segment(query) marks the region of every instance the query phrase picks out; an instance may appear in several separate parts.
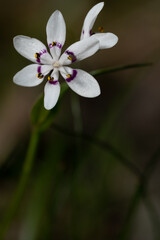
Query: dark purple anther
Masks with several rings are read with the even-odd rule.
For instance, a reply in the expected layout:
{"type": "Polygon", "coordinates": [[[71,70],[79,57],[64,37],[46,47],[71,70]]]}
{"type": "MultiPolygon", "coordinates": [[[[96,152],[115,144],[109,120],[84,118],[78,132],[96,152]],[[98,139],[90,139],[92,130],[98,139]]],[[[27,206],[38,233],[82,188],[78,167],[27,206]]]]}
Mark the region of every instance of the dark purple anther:
{"type": "Polygon", "coordinates": [[[46,51],[48,50],[44,49],[42,50],[38,53],[36,53],[37,57],[36,55],[36,61],[39,63],[41,63],[40,57],[44,54],[48,52],[46,51]]]}
{"type": "Polygon", "coordinates": [[[55,81],[48,81],[49,83],[54,85],[58,84],[58,80],[53,80],[55,81]]]}
{"type": "Polygon", "coordinates": [[[67,82],[71,82],[73,79],[74,81],[74,79],[77,75],[77,70],[74,69],[72,73],[71,77],[67,78],[66,80],[67,82]]]}
{"type": "Polygon", "coordinates": [[[92,34],[92,28],[89,32],[90,37],[92,34]]]}
{"type": "Polygon", "coordinates": [[[55,42],[49,44],[49,47],[50,49],[56,46],[57,47],[60,49],[62,49],[62,44],[58,42],[55,41],[55,42]],[[53,45],[53,43],[54,43],[54,44],[53,45]]]}

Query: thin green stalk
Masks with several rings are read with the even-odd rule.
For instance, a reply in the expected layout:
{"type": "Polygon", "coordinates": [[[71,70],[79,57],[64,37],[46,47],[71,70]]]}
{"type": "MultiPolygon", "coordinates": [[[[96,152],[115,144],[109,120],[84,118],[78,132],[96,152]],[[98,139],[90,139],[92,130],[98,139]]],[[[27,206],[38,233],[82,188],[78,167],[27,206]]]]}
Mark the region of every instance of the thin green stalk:
{"type": "Polygon", "coordinates": [[[21,201],[23,196],[29,179],[33,164],[34,159],[38,144],[39,138],[39,132],[36,130],[38,129],[34,129],[31,135],[28,149],[26,157],[24,163],[22,173],[20,179],[19,184],[11,202],[10,206],[8,208],[3,220],[2,221],[0,229],[0,240],[2,240],[7,232],[8,229],[16,213],[21,201]]]}
{"type": "Polygon", "coordinates": [[[101,69],[95,70],[90,72],[91,75],[96,76],[101,75],[106,73],[117,72],[115,71],[120,71],[128,69],[137,68],[150,66],[153,64],[151,63],[141,63],[139,64],[135,64],[125,65],[113,67],[101,69]]]}
{"type": "Polygon", "coordinates": [[[82,132],[83,126],[82,122],[81,109],[79,96],[74,93],[72,93],[71,96],[71,108],[73,117],[73,121],[75,132],[80,133],[82,132]]]}

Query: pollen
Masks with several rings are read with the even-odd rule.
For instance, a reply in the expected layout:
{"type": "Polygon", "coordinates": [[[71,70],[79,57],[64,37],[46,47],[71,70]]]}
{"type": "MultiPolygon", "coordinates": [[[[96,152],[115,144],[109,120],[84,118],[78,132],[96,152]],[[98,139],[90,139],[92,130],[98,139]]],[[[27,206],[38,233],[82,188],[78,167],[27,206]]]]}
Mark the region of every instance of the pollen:
{"type": "Polygon", "coordinates": [[[54,81],[54,78],[50,76],[48,76],[48,81],[54,81]]]}
{"type": "Polygon", "coordinates": [[[69,73],[67,76],[66,74],[67,78],[68,78],[72,77],[71,76],[69,73]]]}
{"type": "Polygon", "coordinates": [[[57,42],[54,41],[52,44],[52,46],[56,46],[57,42]]]}
{"type": "Polygon", "coordinates": [[[71,62],[73,60],[71,56],[68,56],[68,58],[71,62]]]}
{"type": "Polygon", "coordinates": [[[103,33],[104,31],[104,29],[101,25],[98,29],[99,32],[103,33]]]}
{"type": "Polygon", "coordinates": [[[40,54],[39,53],[35,53],[35,58],[38,59],[40,58],[40,54]]]}
{"type": "Polygon", "coordinates": [[[41,79],[45,76],[41,73],[38,73],[37,76],[40,80],[41,79]]]}

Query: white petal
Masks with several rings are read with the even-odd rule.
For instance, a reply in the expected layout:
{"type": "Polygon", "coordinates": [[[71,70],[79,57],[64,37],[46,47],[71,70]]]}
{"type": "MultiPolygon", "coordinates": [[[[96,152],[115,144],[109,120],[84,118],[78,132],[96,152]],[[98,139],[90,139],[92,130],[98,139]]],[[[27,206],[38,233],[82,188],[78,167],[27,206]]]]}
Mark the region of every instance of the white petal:
{"type": "Polygon", "coordinates": [[[52,55],[54,60],[57,61],[61,53],[61,50],[64,44],[66,37],[66,25],[63,17],[60,11],[56,10],[51,16],[48,21],[46,29],[47,35],[47,41],[52,55]],[[55,42],[55,44],[53,47],[52,43],[55,42]]]}
{"type": "Polygon", "coordinates": [[[54,79],[54,81],[58,81],[59,77],[59,71],[56,67],[52,73],[51,72],[51,77],[55,78],[54,79]]]}
{"type": "Polygon", "coordinates": [[[43,66],[36,64],[32,64],[27,66],[20,71],[14,76],[13,81],[15,83],[18,85],[28,87],[36,86],[40,84],[43,80],[45,75],[46,75],[52,70],[52,66],[46,65],[41,65],[43,66]],[[42,78],[38,78],[37,74],[40,73],[43,75],[42,78]]]}
{"type": "Polygon", "coordinates": [[[52,109],[56,104],[58,100],[60,93],[60,85],[58,81],[54,84],[52,84],[48,81],[45,86],[44,91],[44,107],[48,110],[52,109]]]}
{"type": "Polygon", "coordinates": [[[66,81],[70,88],[79,95],[85,97],[91,98],[96,97],[99,95],[100,95],[100,89],[99,85],[97,81],[93,76],[86,72],[82,70],[78,69],[74,69],[74,70],[68,67],[65,67],[60,69],[61,74],[66,81]],[[66,75],[68,74],[72,76],[71,77],[67,77],[66,75]]]}
{"type": "Polygon", "coordinates": [[[99,50],[99,41],[91,36],[92,37],[76,42],[69,47],[62,55],[59,60],[59,63],[63,65],[68,65],[74,62],[83,60],[84,59],[91,56],[99,50]],[[72,57],[71,58],[71,59],[68,58],[72,57]]]}
{"type": "Polygon", "coordinates": [[[90,35],[92,28],[97,17],[99,13],[102,9],[104,5],[104,2],[101,2],[97,4],[93,7],[91,9],[86,16],[85,20],[84,21],[83,28],[82,26],[81,38],[80,38],[81,40],[85,38],[88,38],[90,35]]]}
{"type": "Polygon", "coordinates": [[[26,58],[32,61],[37,63],[50,64],[54,61],[48,52],[45,45],[41,42],[38,40],[34,38],[27,37],[27,36],[20,35],[15,37],[14,36],[13,42],[14,46],[18,53],[19,53],[26,58]],[[37,53],[41,56],[38,58],[36,58],[35,55],[37,53]]]}
{"type": "Polygon", "coordinates": [[[92,36],[92,37],[97,39],[98,41],[99,39],[99,44],[100,44],[99,48],[102,49],[112,48],[118,41],[118,37],[115,34],[111,33],[97,33],[92,36]]]}

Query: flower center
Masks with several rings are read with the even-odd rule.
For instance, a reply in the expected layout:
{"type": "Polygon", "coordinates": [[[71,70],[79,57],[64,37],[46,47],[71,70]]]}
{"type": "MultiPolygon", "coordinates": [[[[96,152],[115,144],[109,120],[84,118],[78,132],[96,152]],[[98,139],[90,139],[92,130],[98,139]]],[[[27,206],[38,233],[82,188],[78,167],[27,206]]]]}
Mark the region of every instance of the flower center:
{"type": "Polygon", "coordinates": [[[55,68],[59,68],[60,66],[59,62],[57,60],[55,63],[54,61],[53,67],[55,68]]]}

